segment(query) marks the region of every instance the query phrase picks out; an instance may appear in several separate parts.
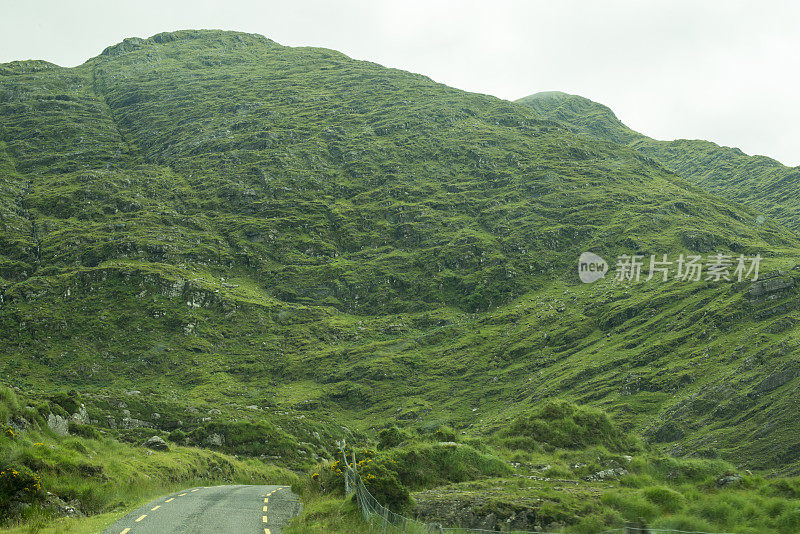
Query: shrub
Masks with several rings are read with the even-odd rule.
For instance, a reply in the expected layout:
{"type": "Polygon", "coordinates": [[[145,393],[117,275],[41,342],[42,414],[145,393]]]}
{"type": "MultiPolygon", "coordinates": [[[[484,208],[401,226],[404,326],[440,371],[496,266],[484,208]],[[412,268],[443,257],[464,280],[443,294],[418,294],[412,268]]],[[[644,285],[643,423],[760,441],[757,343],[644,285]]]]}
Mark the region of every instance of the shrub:
{"type": "Polygon", "coordinates": [[[185,442],[187,435],[186,433],[179,429],[176,429],[169,433],[167,437],[168,440],[177,443],[182,444],[185,442]]]}
{"type": "Polygon", "coordinates": [[[625,434],[614,425],[606,413],[596,409],[578,406],[565,401],[549,401],[537,409],[521,415],[506,428],[499,433],[507,447],[527,447],[532,450],[531,443],[517,438],[523,437],[552,447],[574,449],[603,444],[608,449],[616,452],[635,450],[640,448],[636,440],[625,434]]]}
{"type": "Polygon", "coordinates": [[[0,518],[10,518],[14,512],[12,506],[14,502],[31,503],[40,500],[44,497],[40,481],[40,477],[37,476],[25,466],[3,466],[0,470],[0,518]]]}
{"type": "Polygon", "coordinates": [[[10,417],[19,412],[20,408],[20,404],[17,396],[14,391],[9,388],[0,385],[0,424],[5,423],[10,417]]]}
{"type": "Polygon", "coordinates": [[[701,519],[687,515],[681,514],[677,514],[672,516],[660,519],[656,521],[651,525],[653,528],[670,529],[692,532],[713,532],[714,528],[711,524],[701,519]]]}
{"type": "Polygon", "coordinates": [[[800,531],[800,508],[795,508],[785,512],[778,518],[777,525],[781,534],[795,534],[800,531]]]}
{"type": "Polygon", "coordinates": [[[378,436],[378,441],[377,450],[384,450],[398,446],[409,438],[409,435],[395,425],[391,426],[391,427],[381,430],[378,436]]]}
{"type": "Polygon", "coordinates": [[[448,426],[441,426],[435,431],[434,436],[438,441],[447,442],[456,442],[456,434],[454,430],[448,426]]]}
{"type": "Polygon", "coordinates": [[[665,486],[655,486],[643,489],[643,494],[648,501],[658,506],[665,512],[674,513],[680,510],[684,507],[686,500],[682,494],[665,486]]]}
{"type": "Polygon", "coordinates": [[[601,500],[603,503],[617,510],[624,516],[626,520],[635,521],[642,518],[648,521],[658,516],[658,508],[653,504],[638,494],[626,492],[610,492],[602,495],[601,500]]]}
{"type": "Polygon", "coordinates": [[[49,397],[52,403],[59,406],[68,414],[76,413],[80,408],[80,404],[77,397],[77,393],[73,390],[66,394],[64,393],[58,393],[49,397]]]}
{"type": "Polygon", "coordinates": [[[488,476],[502,476],[510,473],[511,469],[506,463],[494,456],[482,453],[467,445],[441,445],[433,443],[421,443],[393,450],[389,453],[376,457],[375,461],[396,471],[401,482],[413,489],[421,488],[451,482],[460,482],[488,476]]]}
{"type": "Polygon", "coordinates": [[[71,434],[91,439],[99,439],[100,435],[99,431],[92,425],[88,424],[81,424],[73,421],[68,424],[68,429],[71,434]]]}
{"type": "Polygon", "coordinates": [[[411,502],[411,497],[408,488],[402,484],[398,478],[397,473],[385,466],[373,462],[364,466],[360,472],[363,483],[369,492],[382,504],[395,511],[404,510],[411,502]]]}

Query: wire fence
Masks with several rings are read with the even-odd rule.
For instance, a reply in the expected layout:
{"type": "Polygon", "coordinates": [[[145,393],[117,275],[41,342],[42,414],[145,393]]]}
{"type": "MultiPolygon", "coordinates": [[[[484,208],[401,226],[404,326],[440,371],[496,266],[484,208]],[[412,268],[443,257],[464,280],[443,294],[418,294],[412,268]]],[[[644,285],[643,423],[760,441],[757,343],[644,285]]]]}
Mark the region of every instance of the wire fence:
{"type": "MultiPolygon", "coordinates": [[[[501,532],[515,534],[562,534],[553,532],[535,531],[524,531],[511,529],[503,531],[469,528],[460,528],[444,527],[440,524],[423,522],[403,516],[393,512],[378,502],[365,486],[362,481],[356,467],[355,455],[353,455],[352,464],[348,462],[342,447],[342,454],[344,458],[344,468],[345,493],[348,498],[354,494],[363,517],[373,532],[388,534],[404,533],[413,534],[497,534],[501,532]]],[[[688,531],[669,529],[650,528],[641,523],[629,523],[626,527],[607,530],[597,534],[623,533],[628,534],[734,534],[732,533],[716,533],[700,531],[688,531]]]]}
{"type": "MultiPolygon", "coordinates": [[[[491,530],[467,528],[449,528],[437,523],[426,523],[394,513],[385,506],[379,503],[364,485],[356,468],[355,456],[351,465],[345,457],[345,496],[355,495],[364,520],[371,526],[372,531],[388,534],[402,533],[415,534],[498,534],[497,530],[491,530]]],[[[550,532],[535,531],[506,530],[505,532],[517,534],[559,534],[550,532]]]]}

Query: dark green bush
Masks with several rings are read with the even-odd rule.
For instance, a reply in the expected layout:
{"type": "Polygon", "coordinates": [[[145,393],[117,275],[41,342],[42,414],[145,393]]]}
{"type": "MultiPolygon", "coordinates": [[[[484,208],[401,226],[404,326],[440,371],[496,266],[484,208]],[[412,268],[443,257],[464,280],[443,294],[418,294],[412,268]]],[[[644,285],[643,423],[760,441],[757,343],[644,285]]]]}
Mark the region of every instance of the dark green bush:
{"type": "Polygon", "coordinates": [[[176,429],[169,433],[167,439],[170,441],[181,444],[185,442],[187,435],[185,432],[179,429],[176,429]]]}
{"type": "Polygon", "coordinates": [[[15,514],[14,503],[24,503],[28,504],[42,500],[44,496],[39,477],[24,465],[1,465],[0,470],[0,523],[5,519],[9,519],[15,514]]]}
{"type": "Polygon", "coordinates": [[[68,429],[70,434],[92,439],[99,439],[100,435],[99,431],[92,425],[88,424],[83,424],[72,421],[68,424],[68,429]]]}
{"type": "Polygon", "coordinates": [[[452,442],[456,441],[456,434],[454,430],[448,426],[441,426],[435,431],[434,436],[437,440],[444,442],[452,442]]]}
{"type": "Polygon", "coordinates": [[[409,439],[409,434],[394,425],[391,427],[381,430],[378,436],[378,444],[377,446],[378,450],[383,450],[395,447],[409,439]]]}
{"type": "Polygon", "coordinates": [[[637,441],[616,427],[606,413],[593,408],[580,407],[566,401],[556,400],[548,402],[531,412],[519,415],[508,427],[499,432],[504,444],[511,448],[523,447],[529,450],[535,450],[537,442],[543,444],[543,448],[547,450],[546,444],[556,448],[578,449],[594,445],[603,445],[609,450],[617,452],[639,450],[637,441]]]}
{"type": "Polygon", "coordinates": [[[662,511],[674,513],[680,510],[684,507],[686,500],[682,494],[665,486],[654,486],[643,489],[643,494],[648,501],[660,507],[662,511]]]}

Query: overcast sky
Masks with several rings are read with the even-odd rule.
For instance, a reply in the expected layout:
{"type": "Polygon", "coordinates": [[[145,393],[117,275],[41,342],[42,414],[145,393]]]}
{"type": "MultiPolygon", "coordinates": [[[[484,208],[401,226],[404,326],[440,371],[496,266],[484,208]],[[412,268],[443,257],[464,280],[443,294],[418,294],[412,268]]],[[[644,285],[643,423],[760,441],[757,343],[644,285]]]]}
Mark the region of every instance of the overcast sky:
{"type": "Polygon", "coordinates": [[[751,1],[726,0],[602,1],[598,0],[368,1],[258,0],[249,1],[53,0],[3,0],[0,27],[0,63],[16,59],[43,59],[65,66],[77,65],[127,36],[148,37],[158,32],[190,28],[218,28],[260,33],[284,45],[311,45],[337,49],[351,56],[420,73],[457,88],[514,99],[539,91],[556,90],[579,94],[610,106],[629,127],[659,139],[698,138],[740,148],[750,154],[769,155],[788,165],[800,165],[800,2],[767,0],[751,1]]]}

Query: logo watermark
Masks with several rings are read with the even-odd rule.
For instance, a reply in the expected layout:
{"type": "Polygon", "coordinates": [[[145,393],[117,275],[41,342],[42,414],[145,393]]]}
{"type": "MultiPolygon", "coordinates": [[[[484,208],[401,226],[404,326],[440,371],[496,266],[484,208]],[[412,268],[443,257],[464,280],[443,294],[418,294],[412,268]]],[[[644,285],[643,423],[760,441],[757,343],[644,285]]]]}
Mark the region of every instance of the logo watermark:
{"type": "Polygon", "coordinates": [[[600,256],[591,252],[585,252],[580,255],[578,266],[578,273],[582,282],[587,283],[591,283],[605,277],[605,275],[609,268],[607,262],[600,256]]]}
{"type": "MultiPolygon", "coordinates": [[[[631,255],[623,254],[616,257],[614,280],[631,282],[648,281],[654,279],[665,282],[671,279],[682,281],[729,281],[758,280],[761,258],[760,253],[753,256],[740,255],[736,256],[720,253],[704,256],[700,255],[682,254],[672,258],[666,254],[658,256],[653,254],[648,257],[644,255],[631,255]]],[[[584,283],[591,283],[605,277],[609,269],[608,263],[600,256],[591,252],[583,252],[578,261],[578,272],[580,280],[584,283]]]]}

